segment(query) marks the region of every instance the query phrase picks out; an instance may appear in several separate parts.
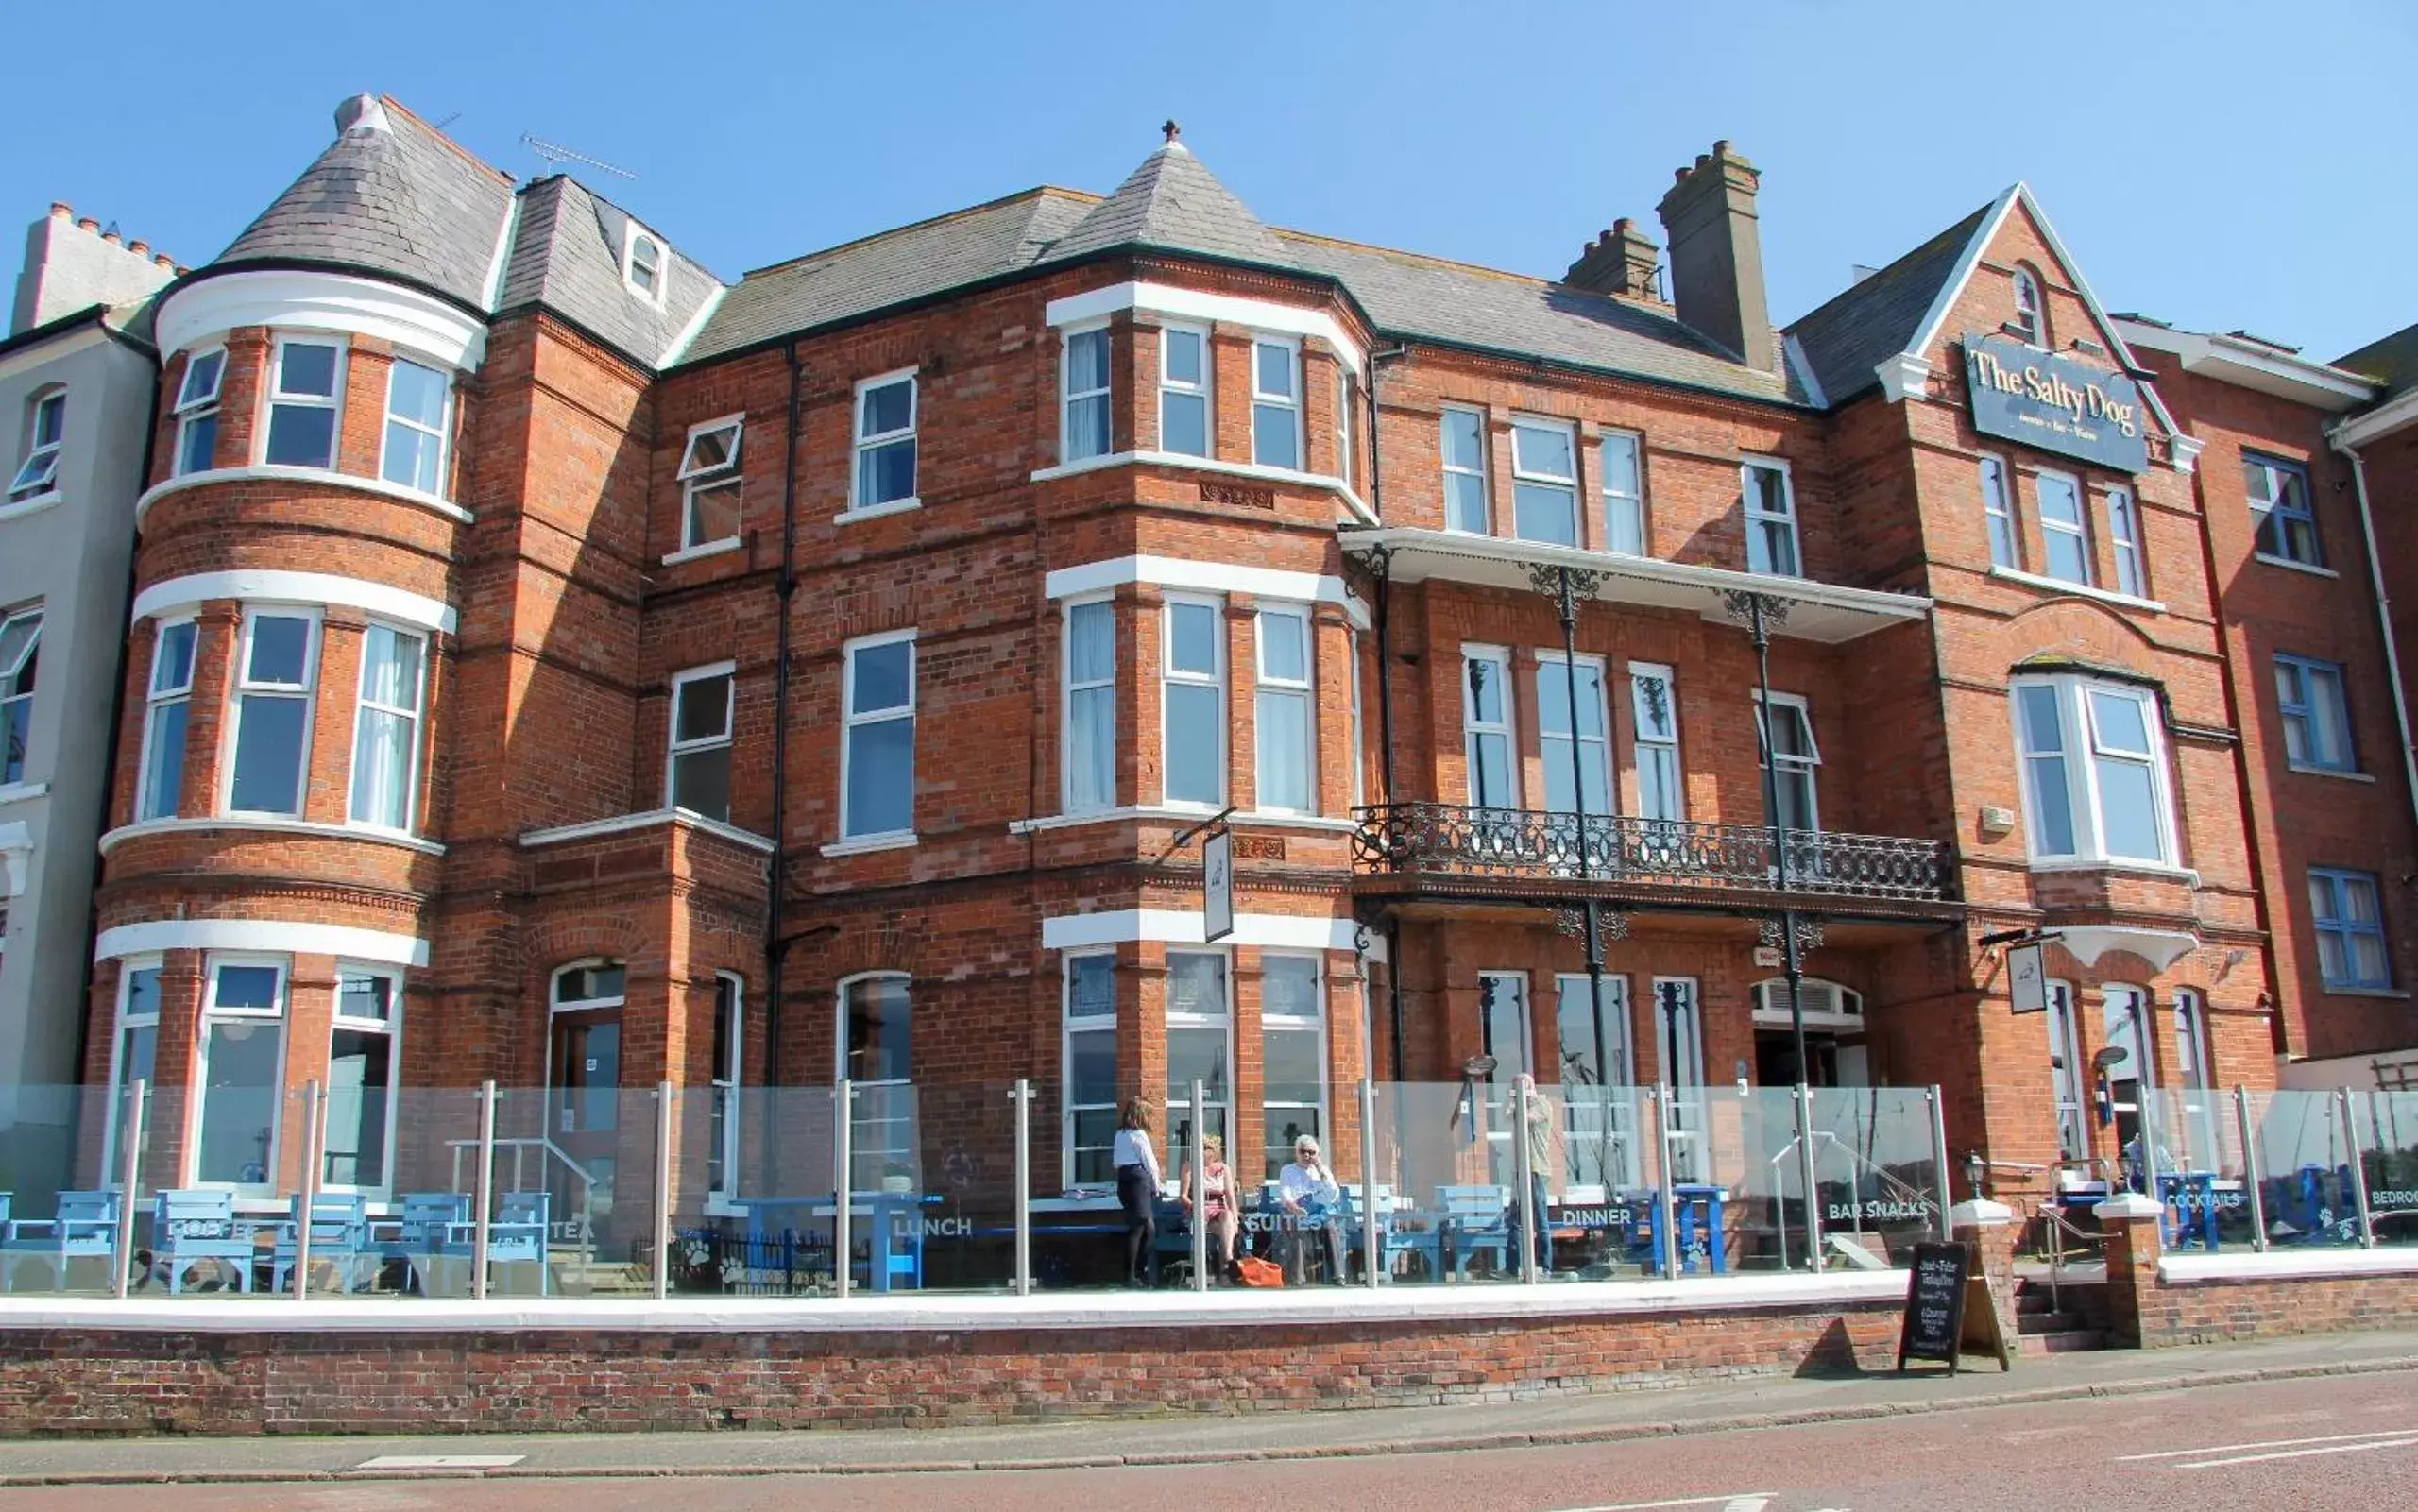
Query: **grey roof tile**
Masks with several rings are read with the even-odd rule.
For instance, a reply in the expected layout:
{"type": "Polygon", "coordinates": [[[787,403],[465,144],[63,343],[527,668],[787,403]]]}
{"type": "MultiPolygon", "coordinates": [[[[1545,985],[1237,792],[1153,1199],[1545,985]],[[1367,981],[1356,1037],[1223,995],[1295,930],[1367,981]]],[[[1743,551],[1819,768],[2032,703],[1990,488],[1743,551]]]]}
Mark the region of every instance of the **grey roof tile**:
{"type": "Polygon", "coordinates": [[[2371,378],[2385,386],[2377,396],[2379,401],[2395,398],[2418,382],[2418,324],[2414,324],[2336,360],[2331,365],[2371,378]]]}
{"type": "Polygon", "coordinates": [[[1047,261],[1068,260],[1120,246],[1141,246],[1194,252],[1285,267],[1290,263],[1285,246],[1182,144],[1173,140],[1149,155],[1106,200],[1100,202],[1048,250],[1047,261]]]}
{"type": "Polygon", "coordinates": [[[1848,288],[1786,329],[1796,338],[1830,405],[1836,406],[1879,382],[1875,369],[1882,361],[1905,349],[1970,242],[1980,233],[1992,207],[1986,204],[1885,267],[1848,288]]]}
{"type": "Polygon", "coordinates": [[[664,302],[658,307],[629,287],[622,274],[625,232],[634,218],[567,176],[550,176],[524,186],[498,308],[502,311],[538,305],[561,314],[649,368],[658,364],[721,284],[706,268],[678,252],[658,230],[638,222],[665,247],[664,302]]]}

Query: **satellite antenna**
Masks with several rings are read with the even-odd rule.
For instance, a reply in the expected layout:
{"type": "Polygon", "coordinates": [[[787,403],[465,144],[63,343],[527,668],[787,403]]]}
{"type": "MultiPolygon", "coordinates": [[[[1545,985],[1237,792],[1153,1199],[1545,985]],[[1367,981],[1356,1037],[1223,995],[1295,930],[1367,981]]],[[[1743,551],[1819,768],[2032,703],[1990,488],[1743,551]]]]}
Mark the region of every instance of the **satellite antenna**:
{"type": "Polygon", "coordinates": [[[519,141],[556,170],[565,162],[578,163],[630,180],[638,179],[639,175],[623,168],[524,132],[519,141]]]}

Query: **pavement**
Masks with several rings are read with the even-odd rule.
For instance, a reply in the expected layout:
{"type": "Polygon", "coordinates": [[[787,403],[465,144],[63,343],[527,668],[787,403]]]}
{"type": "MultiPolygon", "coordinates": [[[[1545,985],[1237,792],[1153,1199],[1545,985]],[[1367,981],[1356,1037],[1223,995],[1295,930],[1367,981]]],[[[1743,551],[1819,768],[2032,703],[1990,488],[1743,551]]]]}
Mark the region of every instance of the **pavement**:
{"type": "Polygon", "coordinates": [[[2011,1373],[1976,1361],[1952,1377],[1936,1366],[1898,1374],[1751,1375],[1708,1384],[1484,1400],[1439,1405],[1086,1419],[994,1427],[676,1433],[0,1440],[0,1487],[191,1483],[285,1483],[430,1478],[725,1477],[1030,1470],[1292,1461],[1604,1444],[2146,1394],[2360,1374],[2418,1371],[2418,1330],[2309,1336],[2152,1351],[2111,1351],[2020,1359],[2011,1373]]]}

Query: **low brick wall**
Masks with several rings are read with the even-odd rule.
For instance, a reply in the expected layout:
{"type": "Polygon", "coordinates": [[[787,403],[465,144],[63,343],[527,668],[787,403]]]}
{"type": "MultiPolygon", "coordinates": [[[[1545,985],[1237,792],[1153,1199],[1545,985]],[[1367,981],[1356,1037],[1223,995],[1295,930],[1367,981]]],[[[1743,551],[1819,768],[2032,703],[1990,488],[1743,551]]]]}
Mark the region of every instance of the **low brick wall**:
{"type": "Polygon", "coordinates": [[[2154,1348],[2418,1324],[2418,1249],[2358,1250],[2285,1248],[2263,1252],[2163,1253],[2156,1223],[2135,1220],[2109,1223],[2107,1251],[2112,1330],[2120,1343],[2154,1348]]]}
{"type": "Polygon", "coordinates": [[[581,1329],[421,1331],[0,1328],[0,1436],[783,1428],[978,1424],[1065,1418],[1417,1404],[1613,1389],[1812,1368],[1886,1368],[1893,1363],[1899,1304],[1868,1298],[1774,1306],[1524,1317],[1190,1323],[1183,1326],[846,1332],[752,1331],[735,1322],[707,1331],[581,1329]]]}

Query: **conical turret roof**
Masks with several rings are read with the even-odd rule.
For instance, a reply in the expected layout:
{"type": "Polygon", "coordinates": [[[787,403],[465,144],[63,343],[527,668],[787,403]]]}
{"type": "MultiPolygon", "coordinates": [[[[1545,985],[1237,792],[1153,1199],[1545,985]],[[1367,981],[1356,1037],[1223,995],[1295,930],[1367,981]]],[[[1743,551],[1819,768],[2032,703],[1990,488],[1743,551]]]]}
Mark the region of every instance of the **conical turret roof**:
{"type": "Polygon", "coordinates": [[[1166,144],[1149,155],[1108,198],[1098,205],[1050,248],[1045,261],[1061,261],[1117,247],[1133,246],[1199,253],[1281,267],[1296,265],[1282,243],[1183,144],[1171,122],[1166,144]]]}

